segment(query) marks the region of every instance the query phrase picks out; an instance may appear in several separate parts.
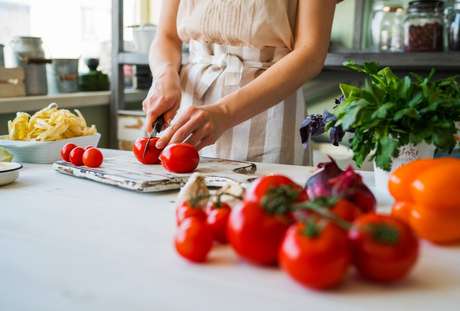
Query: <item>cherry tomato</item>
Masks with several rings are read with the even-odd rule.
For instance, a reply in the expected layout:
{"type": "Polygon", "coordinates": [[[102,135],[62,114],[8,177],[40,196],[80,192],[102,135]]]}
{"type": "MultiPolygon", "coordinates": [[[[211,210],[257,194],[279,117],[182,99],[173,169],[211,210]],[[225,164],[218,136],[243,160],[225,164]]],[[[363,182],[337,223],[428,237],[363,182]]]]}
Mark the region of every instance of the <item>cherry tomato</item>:
{"type": "Polygon", "coordinates": [[[85,150],[82,157],[83,164],[86,166],[96,168],[100,166],[102,164],[103,160],[103,155],[101,151],[97,148],[93,147],[85,149],[85,150]]]}
{"type": "Polygon", "coordinates": [[[83,165],[83,159],[82,161],[83,154],[85,150],[81,147],[76,147],[72,149],[69,155],[69,159],[71,163],[77,166],[79,166],[83,165]]]}
{"type": "Polygon", "coordinates": [[[228,221],[231,211],[231,207],[226,203],[221,203],[218,205],[214,202],[210,202],[206,209],[207,219],[207,223],[213,234],[215,240],[220,243],[224,244],[228,243],[227,234],[227,229],[228,221]]]}
{"type": "Polygon", "coordinates": [[[260,204],[253,202],[244,201],[236,207],[232,209],[228,223],[227,230],[227,236],[229,241],[236,252],[245,259],[253,263],[261,265],[273,265],[277,263],[278,253],[279,247],[289,226],[290,222],[289,217],[284,215],[268,214],[260,204]]]}
{"type": "Polygon", "coordinates": [[[413,267],[418,257],[419,242],[415,234],[408,224],[397,218],[388,215],[366,214],[356,220],[349,232],[349,238],[352,244],[353,256],[353,261],[360,274],[368,279],[384,283],[396,281],[405,277],[413,267]]]}
{"type": "Polygon", "coordinates": [[[178,225],[182,222],[187,218],[194,217],[199,219],[205,222],[207,217],[205,212],[202,206],[194,206],[189,202],[185,201],[183,202],[177,206],[176,211],[176,224],[178,225]]]}
{"type": "Polygon", "coordinates": [[[345,220],[351,222],[358,218],[362,213],[359,207],[356,205],[345,199],[340,199],[335,205],[331,207],[331,211],[335,213],[336,215],[345,220]]]}
{"type": "Polygon", "coordinates": [[[70,161],[69,156],[71,151],[76,147],[77,147],[75,144],[69,143],[63,146],[60,152],[61,158],[63,160],[67,162],[69,162],[70,161]]]}
{"type": "Polygon", "coordinates": [[[351,249],[345,232],[330,222],[321,228],[318,223],[308,224],[298,223],[291,226],[287,232],[280,249],[279,258],[281,268],[297,281],[306,286],[318,289],[324,289],[336,286],[342,281],[350,265],[351,259],[351,249]],[[310,226],[315,226],[315,228],[306,228],[310,226]]]}
{"type": "Polygon", "coordinates": [[[87,146],[83,149],[87,150],[92,148],[96,148],[94,146],[90,145],[87,146]]]}
{"type": "Polygon", "coordinates": [[[195,170],[199,163],[199,156],[198,152],[193,145],[189,144],[181,143],[176,144],[171,144],[166,147],[161,153],[160,158],[162,166],[167,170],[176,173],[187,173],[191,172],[195,170]]]}
{"type": "Polygon", "coordinates": [[[207,256],[212,247],[213,241],[212,233],[205,222],[202,221],[197,218],[192,217],[184,220],[179,226],[175,238],[175,246],[178,253],[183,257],[193,262],[197,262],[197,263],[206,261],[207,256]]]}
{"type": "Polygon", "coordinates": [[[149,140],[149,137],[141,137],[136,139],[132,150],[134,154],[138,161],[144,164],[160,164],[159,156],[162,150],[156,148],[155,145],[158,138],[156,137],[151,138],[148,148],[144,158],[144,150],[146,145],[149,140]]]}

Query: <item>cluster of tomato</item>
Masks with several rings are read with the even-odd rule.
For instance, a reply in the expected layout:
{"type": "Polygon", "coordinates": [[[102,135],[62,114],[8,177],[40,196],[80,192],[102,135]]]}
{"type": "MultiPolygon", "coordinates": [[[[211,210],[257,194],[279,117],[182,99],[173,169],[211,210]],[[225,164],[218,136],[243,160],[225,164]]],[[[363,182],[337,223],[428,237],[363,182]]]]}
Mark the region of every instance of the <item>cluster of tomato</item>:
{"type": "Polygon", "coordinates": [[[319,289],[333,288],[341,282],[353,264],[359,273],[367,279],[385,283],[399,280],[407,275],[414,265],[418,257],[419,242],[413,231],[404,221],[390,215],[381,215],[363,208],[342,197],[326,197],[310,200],[307,191],[287,177],[279,175],[269,175],[257,179],[245,194],[243,200],[233,208],[222,203],[218,206],[212,203],[205,206],[190,201],[182,202],[176,212],[178,228],[175,238],[176,249],[180,255],[193,262],[205,262],[215,240],[223,244],[228,241],[233,249],[241,258],[257,265],[278,266],[295,280],[308,287],[319,289]]]}
{"type": "Polygon", "coordinates": [[[61,148],[60,154],[63,161],[70,162],[77,166],[86,165],[84,166],[95,168],[99,167],[102,163],[104,158],[102,152],[97,148],[93,146],[88,146],[84,148],[71,143],[68,143],[61,148]]]}
{"type": "Polygon", "coordinates": [[[138,161],[143,164],[160,164],[167,170],[176,173],[189,173],[195,170],[199,163],[199,154],[195,147],[191,144],[183,143],[170,144],[165,149],[157,149],[155,145],[158,139],[157,137],[150,138],[146,137],[140,137],[135,142],[133,146],[133,152],[138,161]]]}
{"type": "Polygon", "coordinates": [[[460,159],[452,158],[440,158],[438,159],[424,159],[413,161],[400,167],[390,175],[389,190],[396,202],[392,210],[392,215],[401,218],[411,225],[419,237],[435,243],[445,244],[460,243],[460,159]]]}

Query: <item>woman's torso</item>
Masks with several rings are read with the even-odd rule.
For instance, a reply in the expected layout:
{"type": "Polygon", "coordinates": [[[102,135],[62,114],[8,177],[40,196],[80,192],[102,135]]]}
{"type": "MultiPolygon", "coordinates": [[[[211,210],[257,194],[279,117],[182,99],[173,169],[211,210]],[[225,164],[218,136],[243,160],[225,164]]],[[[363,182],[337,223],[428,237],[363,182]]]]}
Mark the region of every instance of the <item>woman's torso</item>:
{"type": "Polygon", "coordinates": [[[178,12],[177,25],[179,37],[185,42],[192,40],[197,40],[202,42],[224,44],[236,46],[246,46],[259,48],[266,47],[284,47],[292,49],[294,40],[293,29],[294,29],[298,0],[181,0],[178,12]]]}

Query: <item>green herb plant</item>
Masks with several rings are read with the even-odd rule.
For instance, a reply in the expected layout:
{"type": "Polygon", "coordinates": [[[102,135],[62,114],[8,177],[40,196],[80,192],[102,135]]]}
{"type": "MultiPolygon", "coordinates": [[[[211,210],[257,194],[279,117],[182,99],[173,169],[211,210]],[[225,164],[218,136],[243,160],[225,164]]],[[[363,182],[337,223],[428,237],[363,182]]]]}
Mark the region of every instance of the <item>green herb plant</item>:
{"type": "Polygon", "coordinates": [[[381,68],[377,63],[366,63],[362,66],[348,60],[344,66],[356,72],[363,73],[366,77],[364,83],[361,87],[348,84],[339,84],[343,96],[341,102],[335,106],[332,112],[335,117],[327,123],[326,130],[333,128],[340,128],[346,132],[351,132],[350,144],[354,154],[353,158],[357,165],[361,166],[364,160],[368,157],[376,162],[377,166],[387,171],[391,169],[392,159],[399,156],[400,147],[408,144],[417,145],[424,142],[433,145],[438,149],[445,152],[451,152],[457,144],[454,136],[458,133],[455,122],[460,120],[460,84],[456,76],[438,80],[434,79],[434,69],[425,77],[416,74],[412,74],[401,77],[396,76],[389,67],[381,68]]]}

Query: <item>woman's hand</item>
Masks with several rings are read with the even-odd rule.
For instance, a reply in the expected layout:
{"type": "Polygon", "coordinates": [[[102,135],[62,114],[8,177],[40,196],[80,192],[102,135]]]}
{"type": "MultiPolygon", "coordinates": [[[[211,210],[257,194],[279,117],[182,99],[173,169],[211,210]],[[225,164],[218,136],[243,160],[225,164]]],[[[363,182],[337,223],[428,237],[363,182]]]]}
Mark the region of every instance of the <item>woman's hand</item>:
{"type": "Polygon", "coordinates": [[[156,144],[156,147],[160,149],[171,143],[181,143],[183,142],[192,144],[199,150],[206,146],[213,144],[224,132],[229,126],[229,119],[222,105],[214,104],[215,105],[195,106],[190,106],[174,120],[170,126],[165,131],[156,144]]]}
{"type": "Polygon", "coordinates": [[[164,119],[166,124],[169,124],[175,115],[180,106],[181,96],[180,75],[175,71],[168,68],[153,84],[146,99],[143,102],[143,110],[146,114],[146,120],[145,129],[147,132],[151,132],[153,124],[160,115],[164,114],[164,119]]]}

